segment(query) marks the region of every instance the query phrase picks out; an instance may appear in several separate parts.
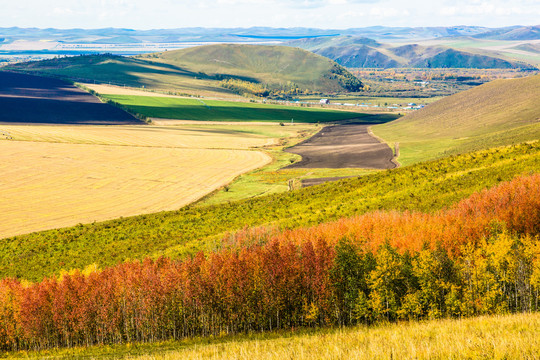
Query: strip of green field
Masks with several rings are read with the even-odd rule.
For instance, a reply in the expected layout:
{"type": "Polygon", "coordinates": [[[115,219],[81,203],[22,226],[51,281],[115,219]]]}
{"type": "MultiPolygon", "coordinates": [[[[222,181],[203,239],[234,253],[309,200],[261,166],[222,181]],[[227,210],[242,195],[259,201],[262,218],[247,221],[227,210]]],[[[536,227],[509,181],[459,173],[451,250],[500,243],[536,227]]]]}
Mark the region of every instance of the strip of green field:
{"type": "Polygon", "coordinates": [[[159,360],[210,358],[215,359],[279,359],[288,358],[311,359],[435,359],[536,359],[540,345],[540,313],[499,316],[485,316],[466,319],[453,319],[391,324],[383,324],[376,326],[360,326],[336,329],[302,329],[294,331],[266,333],[260,333],[212,338],[200,338],[162,342],[66,349],[58,349],[30,352],[9,353],[4,356],[9,359],[73,359],[77,358],[102,359],[159,360]]]}
{"type": "Polygon", "coordinates": [[[164,212],[41,232],[5,239],[0,244],[0,277],[10,276],[32,280],[38,280],[48,275],[58,273],[63,269],[82,268],[95,263],[100,267],[112,265],[130,259],[163,256],[178,257],[219,246],[221,238],[228,232],[232,232],[248,226],[273,226],[288,228],[307,226],[380,209],[433,211],[449,205],[477,191],[511,179],[517,175],[540,171],[540,142],[504,148],[500,148],[445,158],[439,160],[381,172],[298,190],[217,205],[200,207],[193,205],[171,212],[164,212]]]}
{"type": "MultiPolygon", "coordinates": [[[[370,122],[373,117],[369,114],[323,109],[319,108],[297,107],[268,104],[240,102],[183,98],[142,96],[112,95],[104,95],[102,96],[126,107],[132,112],[151,118],[176,119],[185,120],[234,122],[241,121],[253,121],[319,123],[331,122],[356,118],[370,122]]],[[[397,116],[388,116],[388,121],[393,120],[397,116]]],[[[380,122],[380,115],[374,121],[380,122]]]]}
{"type": "MultiPolygon", "coordinates": [[[[342,95],[330,96],[328,97],[330,104],[343,103],[350,103],[362,105],[377,106],[390,106],[396,104],[405,105],[411,103],[427,105],[444,98],[441,96],[426,98],[411,97],[405,98],[393,97],[371,96],[356,96],[353,94],[349,95],[342,95]]],[[[300,96],[301,101],[318,102],[321,97],[309,96],[300,96]]]]}

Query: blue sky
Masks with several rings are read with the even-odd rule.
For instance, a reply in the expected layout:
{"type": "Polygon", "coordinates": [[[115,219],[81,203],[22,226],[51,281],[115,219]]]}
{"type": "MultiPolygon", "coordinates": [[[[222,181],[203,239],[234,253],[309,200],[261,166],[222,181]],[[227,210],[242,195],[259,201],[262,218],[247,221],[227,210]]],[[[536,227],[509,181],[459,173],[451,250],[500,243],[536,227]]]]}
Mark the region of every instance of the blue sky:
{"type": "Polygon", "coordinates": [[[89,28],[120,27],[143,29],[192,27],[243,27],[260,26],[283,27],[349,28],[379,25],[390,26],[433,26],[476,25],[492,27],[499,27],[513,25],[538,25],[540,21],[540,0],[431,0],[293,0],[93,0],[0,0],[0,27],[18,26],[23,27],[89,28]]]}

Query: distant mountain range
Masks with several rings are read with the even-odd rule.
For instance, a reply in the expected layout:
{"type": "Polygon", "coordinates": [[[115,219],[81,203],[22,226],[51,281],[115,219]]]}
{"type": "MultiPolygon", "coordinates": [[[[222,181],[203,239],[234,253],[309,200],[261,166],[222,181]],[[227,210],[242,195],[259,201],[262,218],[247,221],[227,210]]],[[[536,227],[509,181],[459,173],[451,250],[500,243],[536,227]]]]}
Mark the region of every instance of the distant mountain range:
{"type": "Polygon", "coordinates": [[[233,43],[275,45],[281,44],[308,50],[333,60],[343,66],[353,68],[385,68],[406,67],[429,68],[503,68],[534,69],[540,66],[540,26],[515,26],[500,28],[490,28],[474,26],[434,27],[393,27],[375,26],[340,30],[335,29],[254,27],[250,28],[192,28],[141,30],[115,28],[93,29],[74,29],[0,28],[0,56],[19,56],[21,60],[49,58],[58,55],[72,55],[106,53],[121,55],[133,55],[158,52],[214,43],[233,43]]]}
{"type": "Polygon", "coordinates": [[[463,51],[440,45],[425,46],[416,44],[396,45],[384,44],[369,38],[348,36],[339,37],[302,39],[291,41],[286,45],[302,48],[316,53],[331,59],[343,66],[351,68],[397,68],[401,67],[416,68],[501,68],[505,69],[516,68],[534,68],[529,63],[508,60],[496,55],[491,56],[463,51]]]}
{"type": "Polygon", "coordinates": [[[469,37],[506,40],[531,40],[540,39],[540,26],[515,26],[499,28],[490,28],[475,26],[430,27],[396,27],[375,26],[362,28],[342,29],[290,28],[276,28],[262,27],[240,28],[188,28],[145,30],[138,30],[118,28],[87,29],[58,29],[20,28],[16,27],[6,28],[0,28],[0,37],[4,43],[10,43],[17,40],[45,40],[69,43],[132,43],[151,42],[155,43],[190,42],[214,42],[280,41],[314,37],[337,36],[356,36],[367,37],[379,40],[429,39],[451,37],[469,37]]]}

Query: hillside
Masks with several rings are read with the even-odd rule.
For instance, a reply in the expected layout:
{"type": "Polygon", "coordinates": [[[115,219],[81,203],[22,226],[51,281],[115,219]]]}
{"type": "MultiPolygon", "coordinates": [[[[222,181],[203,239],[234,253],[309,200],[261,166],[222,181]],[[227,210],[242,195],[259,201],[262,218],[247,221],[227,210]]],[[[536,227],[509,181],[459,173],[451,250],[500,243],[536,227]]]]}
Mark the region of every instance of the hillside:
{"type": "Polygon", "coordinates": [[[0,245],[0,278],[10,276],[34,280],[58,273],[63,269],[83,268],[96,263],[99,267],[114,265],[129,259],[164,256],[179,257],[206,249],[214,249],[223,237],[247,227],[265,226],[258,231],[265,233],[275,228],[297,228],[321,223],[380,209],[413,210],[431,212],[450,205],[474,192],[513,178],[517,175],[540,171],[540,142],[534,144],[488,150],[415,165],[284,193],[264,196],[212,206],[188,206],[177,211],[157,213],[30,234],[4,239],[0,245]]]}
{"type": "Polygon", "coordinates": [[[292,93],[304,92],[311,93],[327,93],[355,91],[362,87],[362,82],[336,63],[318,55],[299,49],[277,46],[231,45],[208,45],[173,51],[143,55],[135,57],[124,57],[108,55],[94,55],[64,58],[12,65],[7,69],[44,73],[68,77],[72,79],[89,82],[93,81],[153,89],[197,94],[216,93],[226,94],[246,92],[257,93],[269,92],[292,93]]]}
{"type": "Polygon", "coordinates": [[[433,213],[377,211],[312,227],[273,233],[249,230],[227,237],[213,249],[189,258],[173,260],[166,257],[125,262],[105,269],[87,268],[84,272],[74,271],[33,284],[12,279],[0,280],[0,349],[4,351],[143,342],[257,332],[306,327],[332,327],[404,320],[417,320],[538,311],[540,283],[537,277],[540,249],[537,245],[540,220],[540,174],[519,177],[473,194],[448,208],[433,213]]]}
{"type": "Polygon", "coordinates": [[[444,98],[391,123],[374,126],[373,131],[389,143],[399,143],[400,155],[399,161],[405,165],[420,161],[471,150],[538,139],[540,135],[540,74],[520,79],[499,80],[444,98]]]}
{"type": "Polygon", "coordinates": [[[282,46],[267,46],[224,44],[195,47],[181,50],[147,55],[142,55],[138,58],[171,64],[218,77],[225,77],[229,76],[243,80],[266,84],[274,89],[290,82],[296,84],[301,88],[308,88],[318,92],[330,91],[357,90],[360,85],[349,73],[332,62],[306,51],[282,46]]]}
{"type": "Polygon", "coordinates": [[[472,36],[472,37],[482,39],[505,40],[536,40],[540,39],[540,24],[535,26],[521,26],[504,28],[496,29],[478,34],[472,36]]]}
{"type": "Polygon", "coordinates": [[[528,67],[528,65],[499,57],[494,53],[480,54],[454,49],[442,45],[424,45],[414,44],[400,45],[384,44],[368,38],[347,36],[335,37],[311,39],[302,39],[289,42],[288,45],[306,49],[331,59],[348,68],[396,68],[400,67],[425,68],[495,68],[506,69],[528,67]]]}

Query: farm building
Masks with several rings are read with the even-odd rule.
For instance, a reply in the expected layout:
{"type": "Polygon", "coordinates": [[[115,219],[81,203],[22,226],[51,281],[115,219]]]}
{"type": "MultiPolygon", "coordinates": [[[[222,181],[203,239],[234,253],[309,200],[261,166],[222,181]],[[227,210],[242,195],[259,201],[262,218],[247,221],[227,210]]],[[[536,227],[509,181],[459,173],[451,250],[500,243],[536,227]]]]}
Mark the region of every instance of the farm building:
{"type": "Polygon", "coordinates": [[[320,104],[328,104],[330,103],[329,100],[330,99],[321,99],[320,102],[320,104]]]}

